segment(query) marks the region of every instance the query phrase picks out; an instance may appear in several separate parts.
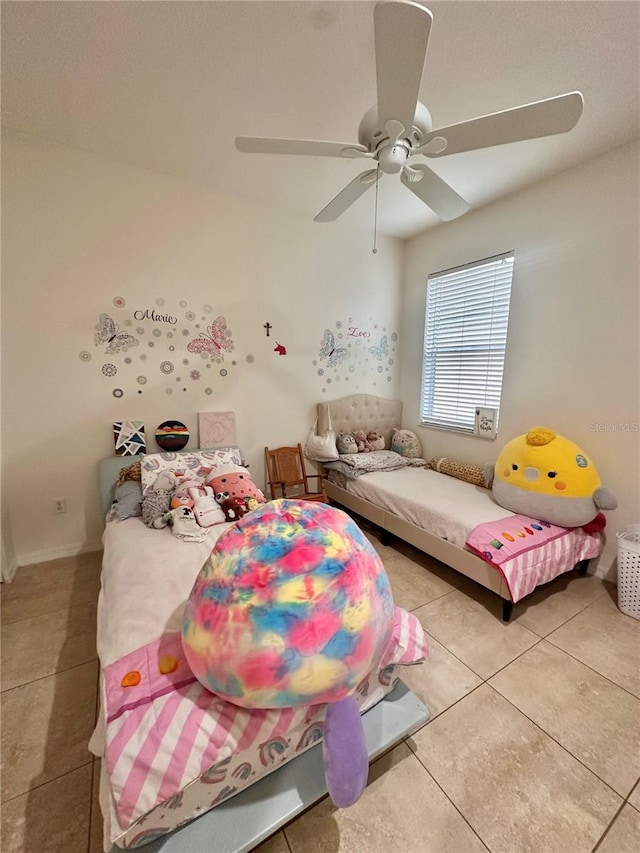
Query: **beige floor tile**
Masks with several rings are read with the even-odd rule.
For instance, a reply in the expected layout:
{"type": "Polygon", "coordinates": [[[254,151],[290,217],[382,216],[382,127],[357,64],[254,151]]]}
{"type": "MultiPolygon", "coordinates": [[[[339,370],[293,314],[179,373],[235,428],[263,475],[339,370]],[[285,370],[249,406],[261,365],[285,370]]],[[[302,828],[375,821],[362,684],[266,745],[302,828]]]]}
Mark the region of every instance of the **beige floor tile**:
{"type": "Polygon", "coordinates": [[[491,679],[489,683],[499,692],[623,797],[628,795],[640,774],[640,700],[543,640],[491,679]]]}
{"type": "Polygon", "coordinates": [[[444,791],[493,853],[552,853],[584,853],[592,849],[615,814],[622,801],[613,791],[485,683],[412,736],[417,755],[444,791]]]}
{"type": "Polygon", "coordinates": [[[253,853],[290,853],[290,850],[283,832],[281,831],[254,849],[253,853]]]}
{"type": "Polygon", "coordinates": [[[3,625],[25,619],[33,618],[76,606],[95,603],[99,594],[102,551],[98,551],[21,568],[12,584],[1,584],[1,613],[3,625]]]}
{"type": "Polygon", "coordinates": [[[384,563],[391,585],[395,604],[407,610],[413,610],[451,591],[455,588],[444,578],[440,574],[436,564],[435,571],[419,563],[399,552],[394,551],[392,555],[384,558],[384,563]]]}
{"type": "Polygon", "coordinates": [[[99,802],[99,791],[101,760],[96,758],[92,764],[93,770],[90,823],[88,853],[103,853],[103,824],[102,815],[99,802]]]}
{"type": "Polygon", "coordinates": [[[96,620],[97,602],[59,611],[34,618],[2,625],[2,656],[1,687],[3,691],[75,666],[96,659],[96,620]]]}
{"type": "Polygon", "coordinates": [[[430,720],[482,683],[482,679],[468,668],[435,639],[427,634],[429,656],[424,664],[401,668],[401,679],[423,702],[429,708],[430,720]]]}
{"type": "Polygon", "coordinates": [[[393,851],[415,853],[485,853],[485,849],[464,820],[415,758],[404,743],[372,764],[367,788],[359,802],[347,809],[337,809],[327,798],[283,830],[293,853],[389,853],[393,851]]]}
{"type": "Polygon", "coordinates": [[[623,808],[608,831],[596,853],[637,853],[640,846],[640,813],[627,803],[623,808]]]}
{"type": "Polygon", "coordinates": [[[591,575],[583,576],[574,571],[563,575],[536,590],[524,599],[514,605],[512,619],[540,636],[545,636],[557,628],[607,592],[611,585],[601,578],[591,575]]]}
{"type": "Polygon", "coordinates": [[[2,693],[2,801],[16,797],[32,788],[50,781],[92,761],[87,745],[94,726],[96,699],[97,662],[91,662],[2,693]]]}
{"type": "Polygon", "coordinates": [[[630,804],[640,811],[640,780],[639,778],[634,789],[629,796],[628,800],[630,804]]]}
{"type": "Polygon", "coordinates": [[[365,528],[359,524],[369,542],[373,545],[377,552],[383,560],[387,557],[392,556],[395,552],[394,548],[387,545],[383,545],[380,539],[379,533],[369,527],[365,528]]]}
{"type": "Polygon", "coordinates": [[[515,621],[505,624],[500,617],[500,598],[488,592],[482,591],[474,584],[474,590],[456,590],[416,610],[416,614],[425,630],[443,645],[467,666],[484,679],[488,678],[537,642],[539,637],[515,621]]]}
{"type": "Polygon", "coordinates": [[[89,811],[91,792],[91,766],[86,765],[7,802],[2,804],[2,834],[0,847],[4,853],[86,853],[87,849],[89,826],[89,811]]]}
{"type": "Polygon", "coordinates": [[[622,613],[618,608],[615,597],[608,593],[580,613],[548,636],[547,640],[565,651],[636,696],[640,698],[640,621],[622,613]]]}

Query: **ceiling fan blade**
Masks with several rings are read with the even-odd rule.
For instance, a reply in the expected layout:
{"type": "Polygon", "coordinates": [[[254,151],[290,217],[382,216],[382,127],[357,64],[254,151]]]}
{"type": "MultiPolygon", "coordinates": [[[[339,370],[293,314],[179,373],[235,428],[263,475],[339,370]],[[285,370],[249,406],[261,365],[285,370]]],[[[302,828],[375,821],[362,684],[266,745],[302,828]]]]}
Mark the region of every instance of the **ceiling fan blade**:
{"type": "Polygon", "coordinates": [[[410,166],[408,171],[401,174],[401,181],[406,186],[442,220],[447,221],[457,218],[469,210],[470,205],[462,198],[444,181],[427,166],[421,164],[410,166]],[[423,176],[418,180],[411,180],[411,172],[420,172],[423,176]]]}
{"type": "Polygon", "coordinates": [[[314,221],[319,222],[328,222],[336,220],[342,214],[368,189],[376,183],[378,171],[377,169],[371,169],[361,173],[348,184],[318,215],[314,217],[314,221]]]}
{"type": "Polygon", "coordinates": [[[509,143],[567,132],[573,128],[582,114],[584,101],[581,93],[576,91],[540,101],[480,117],[446,127],[434,130],[427,134],[422,145],[413,151],[429,157],[437,157],[509,143]]]}
{"type": "Polygon", "coordinates": [[[236,137],[235,142],[236,148],[240,151],[246,153],[279,154],[317,156],[343,157],[350,158],[365,156],[372,156],[367,148],[357,143],[347,143],[307,140],[251,137],[236,137]]]}
{"type": "Polygon", "coordinates": [[[401,122],[406,132],[410,132],[413,125],[431,26],[433,18],[429,10],[414,2],[385,2],[376,5],[374,11],[378,122],[381,128],[391,119],[401,122]]]}

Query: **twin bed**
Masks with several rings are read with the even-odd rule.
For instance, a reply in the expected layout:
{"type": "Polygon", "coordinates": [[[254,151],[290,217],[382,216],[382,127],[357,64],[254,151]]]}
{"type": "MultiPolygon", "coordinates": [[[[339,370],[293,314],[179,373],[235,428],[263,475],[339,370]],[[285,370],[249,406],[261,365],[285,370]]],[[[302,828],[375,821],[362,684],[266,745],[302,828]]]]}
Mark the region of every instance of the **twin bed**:
{"type": "MultiPolygon", "coordinates": [[[[503,619],[507,623],[511,616],[513,603],[524,597],[536,587],[577,566],[582,573],[586,573],[589,560],[599,555],[603,545],[601,535],[586,533],[580,528],[571,531],[525,519],[499,506],[488,489],[424,467],[404,467],[391,471],[374,471],[351,479],[330,470],[330,465],[326,467],[328,500],[358,514],[378,526],[384,540],[393,534],[499,595],[503,603],[503,619]],[[486,530],[498,530],[502,539],[499,557],[489,562],[480,543],[487,539],[486,530]],[[526,540],[520,548],[516,548],[521,536],[526,540]]],[[[385,446],[389,447],[393,431],[402,427],[402,402],[365,394],[355,394],[334,401],[318,403],[318,433],[325,435],[330,423],[336,434],[358,431],[379,431],[385,438],[385,446]]]]}
{"type": "MultiPolygon", "coordinates": [[[[181,631],[184,606],[197,576],[218,538],[232,525],[222,522],[208,528],[202,541],[183,541],[169,530],[148,528],[139,516],[116,519],[112,508],[103,538],[104,552],[98,611],[97,651],[100,663],[100,713],[89,747],[101,760],[100,797],[105,851],[126,848],[182,853],[217,850],[232,853],[247,852],[326,794],[321,741],[326,705],[279,710],[243,710],[202,689],[189,670],[182,650],[181,631]]],[[[423,703],[398,680],[403,666],[423,661],[427,652],[424,634],[416,617],[396,607],[393,635],[377,669],[359,684],[355,697],[361,710],[370,761],[426,722],[429,713],[423,703]]],[[[101,498],[105,514],[109,509],[120,469],[131,465],[133,458],[112,457],[100,463],[101,498]]],[[[148,456],[145,461],[180,468],[184,459],[203,456],[210,466],[212,453],[225,459],[226,450],[148,456]]]]}
{"type": "MultiPolygon", "coordinates": [[[[102,759],[100,802],[104,820],[104,849],[133,848],[180,853],[217,850],[232,853],[249,851],[325,794],[321,742],[326,705],[276,711],[244,711],[201,688],[185,663],[180,636],[184,606],[199,571],[228,522],[208,527],[201,541],[183,541],[165,529],[150,529],[137,517],[106,521],[97,642],[100,665],[100,715],[89,748],[102,759]]],[[[498,506],[488,490],[423,467],[402,467],[347,477],[328,474],[328,500],[375,523],[384,534],[399,537],[498,594],[503,599],[503,617],[508,621],[512,604],[535,586],[580,563],[582,571],[603,546],[599,535],[548,530],[531,522],[531,539],[544,539],[496,566],[467,544],[478,525],[496,523],[506,532],[509,522],[519,525],[522,519],[498,506]]],[[[361,709],[370,761],[426,722],[429,710],[401,682],[402,667],[423,661],[426,655],[425,635],[416,617],[396,607],[394,634],[378,668],[358,687],[356,698],[361,709]]],[[[402,403],[369,395],[355,395],[318,405],[318,432],[325,433],[330,419],[336,433],[377,430],[383,434],[388,448],[393,430],[402,424],[402,403]]],[[[112,457],[100,463],[101,504],[107,513],[120,469],[131,464],[132,458],[112,457]]],[[[142,464],[180,467],[182,454],[155,454],[142,464]]],[[[222,461],[232,449],[189,452],[192,460],[204,453],[209,466],[216,453],[222,461]]]]}

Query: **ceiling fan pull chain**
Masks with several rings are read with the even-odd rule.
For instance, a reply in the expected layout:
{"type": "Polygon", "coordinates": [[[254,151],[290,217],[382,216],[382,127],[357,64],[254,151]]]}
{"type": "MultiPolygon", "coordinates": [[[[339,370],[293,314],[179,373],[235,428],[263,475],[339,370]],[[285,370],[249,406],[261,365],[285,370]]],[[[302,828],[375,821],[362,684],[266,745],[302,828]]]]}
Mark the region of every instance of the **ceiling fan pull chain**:
{"type": "Polygon", "coordinates": [[[375,254],[377,253],[376,241],[377,241],[377,220],[378,198],[378,186],[380,175],[380,166],[379,163],[377,167],[376,178],[375,195],[374,218],[374,229],[373,246],[372,253],[375,254]]]}

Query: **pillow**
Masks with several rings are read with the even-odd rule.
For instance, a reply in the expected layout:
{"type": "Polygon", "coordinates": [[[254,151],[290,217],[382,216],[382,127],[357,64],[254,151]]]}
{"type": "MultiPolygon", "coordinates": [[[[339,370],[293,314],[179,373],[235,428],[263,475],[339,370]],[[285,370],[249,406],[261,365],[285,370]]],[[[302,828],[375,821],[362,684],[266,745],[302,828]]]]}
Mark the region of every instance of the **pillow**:
{"type": "Polygon", "coordinates": [[[122,521],[128,518],[141,516],[142,512],[141,506],[142,494],[141,482],[128,479],[117,485],[115,489],[115,507],[117,518],[122,521]]]}
{"type": "Polygon", "coordinates": [[[429,467],[438,472],[449,475],[469,483],[486,488],[484,473],[484,467],[479,465],[466,463],[440,456],[435,456],[429,462],[429,467]]]}
{"type": "Polygon", "coordinates": [[[248,498],[253,497],[257,499],[259,503],[265,503],[266,501],[264,494],[254,483],[249,472],[243,468],[222,473],[214,472],[207,477],[207,485],[213,488],[215,496],[226,491],[231,499],[244,501],[248,498]]]}
{"type": "Polygon", "coordinates": [[[363,474],[375,471],[389,471],[404,467],[408,464],[407,459],[392,451],[385,450],[383,451],[372,451],[368,453],[344,454],[335,462],[323,463],[323,467],[343,474],[350,479],[356,479],[363,474]]]}
{"type": "Polygon", "coordinates": [[[128,466],[121,469],[117,481],[117,485],[123,484],[126,480],[141,481],[141,463],[139,459],[128,466]]]}
{"type": "Polygon", "coordinates": [[[165,470],[180,472],[198,483],[203,483],[205,478],[218,466],[226,463],[240,465],[242,461],[240,449],[234,445],[229,447],[185,452],[167,452],[144,455],[141,460],[141,478],[143,494],[152,486],[159,473],[165,470]]]}
{"type": "Polygon", "coordinates": [[[393,433],[391,439],[390,449],[404,457],[411,458],[419,458],[422,454],[422,450],[420,440],[417,435],[413,431],[405,429],[396,429],[393,433]]]}

